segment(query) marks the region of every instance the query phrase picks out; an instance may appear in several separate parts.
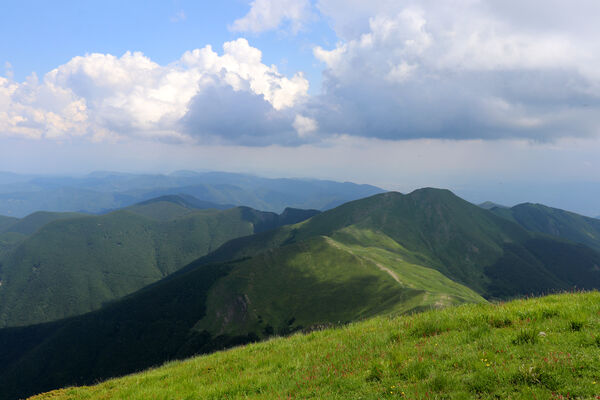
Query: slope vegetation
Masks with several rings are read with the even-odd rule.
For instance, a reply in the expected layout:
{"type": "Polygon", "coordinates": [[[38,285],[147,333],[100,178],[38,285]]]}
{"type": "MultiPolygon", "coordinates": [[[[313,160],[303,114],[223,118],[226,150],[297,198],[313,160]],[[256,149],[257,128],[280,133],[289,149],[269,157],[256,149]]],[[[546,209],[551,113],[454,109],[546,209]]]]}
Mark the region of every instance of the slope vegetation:
{"type": "Polygon", "coordinates": [[[32,400],[115,399],[304,399],[534,399],[597,398],[600,391],[600,371],[597,360],[600,356],[600,320],[599,313],[600,293],[565,294],[495,305],[469,305],[390,319],[380,317],[340,328],[301,334],[178,362],[171,362],[159,368],[88,387],[70,388],[35,396],[32,400]]]}
{"type": "Polygon", "coordinates": [[[503,208],[497,207],[491,208],[492,212],[516,222],[528,230],[558,237],[583,244],[600,251],[600,220],[559,209],[553,208],[539,204],[523,203],[510,208],[503,208]]]}
{"type": "MultiPolygon", "coordinates": [[[[53,222],[46,224],[3,255],[0,265],[0,326],[20,326],[49,321],[80,314],[97,309],[107,302],[121,297],[159,280],[195,259],[206,254],[230,239],[279,226],[281,220],[288,218],[287,214],[264,213],[244,207],[225,210],[199,210],[177,199],[170,198],[149,202],[101,216],[74,216],[70,214],[63,219],[54,217],[53,222]]],[[[16,222],[21,232],[32,232],[33,223],[23,224],[28,218],[16,222]]],[[[315,213],[298,212],[296,217],[309,216],[315,213]]],[[[34,221],[39,222],[43,219],[38,213],[34,221]]],[[[8,248],[15,244],[6,238],[8,248]]]]}
{"type": "Polygon", "coordinates": [[[464,201],[446,190],[422,189],[407,195],[388,193],[349,203],[299,223],[232,240],[153,285],[93,313],[48,324],[0,330],[0,392],[20,396],[72,384],[88,384],[100,379],[132,372],[169,360],[212,351],[234,345],[331,324],[344,323],[380,315],[395,315],[468,302],[483,303],[483,296],[504,297],[577,287],[600,287],[600,256],[588,247],[528,232],[519,225],[464,201]]]}
{"type": "Polygon", "coordinates": [[[514,222],[462,200],[448,191],[428,188],[419,190],[407,195],[391,192],[348,203],[296,225],[259,235],[232,240],[187,268],[193,268],[199,265],[253,256],[269,249],[315,236],[326,235],[346,242],[365,245],[369,243],[369,235],[348,235],[348,229],[353,227],[353,232],[375,232],[388,238],[401,247],[393,250],[412,263],[435,269],[451,279],[467,286],[486,297],[506,297],[579,287],[592,289],[600,286],[600,255],[586,246],[530,232],[514,222]]]}
{"type": "Polygon", "coordinates": [[[76,213],[71,213],[49,212],[39,211],[20,219],[15,219],[13,223],[0,230],[2,232],[8,232],[19,233],[25,235],[31,235],[45,225],[56,220],[61,220],[84,216],[86,214],[76,213]]]}

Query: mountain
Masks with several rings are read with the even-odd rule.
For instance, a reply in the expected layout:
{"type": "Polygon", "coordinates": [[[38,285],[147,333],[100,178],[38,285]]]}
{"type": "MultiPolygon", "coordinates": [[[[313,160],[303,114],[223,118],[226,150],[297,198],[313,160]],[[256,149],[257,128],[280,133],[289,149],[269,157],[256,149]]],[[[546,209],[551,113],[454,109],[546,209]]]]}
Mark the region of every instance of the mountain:
{"type": "Polygon", "coordinates": [[[485,202],[478,204],[478,206],[484,209],[488,210],[496,208],[508,208],[508,207],[495,203],[491,201],[485,201],[485,202]]]}
{"type": "Polygon", "coordinates": [[[0,216],[0,232],[4,232],[12,225],[16,222],[17,222],[19,218],[11,217],[0,216]]]}
{"type": "Polygon", "coordinates": [[[349,203],[314,217],[297,227],[288,227],[259,236],[253,236],[232,240],[203,259],[204,263],[222,262],[242,257],[251,257],[270,248],[316,235],[327,235],[334,238],[339,237],[358,243],[364,243],[365,238],[355,239],[345,231],[355,226],[359,231],[372,231],[386,236],[404,248],[403,257],[411,262],[435,269],[451,279],[469,287],[486,297],[504,297],[530,293],[540,293],[552,289],[566,289],[574,286],[589,287],[598,287],[600,277],[596,272],[599,254],[587,247],[531,233],[515,223],[464,201],[446,190],[432,189],[419,189],[406,196],[392,192],[349,203]],[[558,253],[568,254],[573,261],[567,274],[553,257],[558,257],[558,253]]]}
{"type": "MultiPolygon", "coordinates": [[[[222,210],[235,207],[234,205],[221,204],[200,200],[192,196],[183,194],[178,194],[176,195],[165,195],[137,203],[135,206],[137,208],[157,203],[165,203],[177,205],[190,209],[218,209],[222,210]]],[[[130,207],[131,210],[134,207],[130,207]]]]}
{"type": "Polygon", "coordinates": [[[541,204],[523,203],[510,208],[493,208],[490,210],[498,215],[516,222],[528,230],[558,237],[575,242],[584,244],[596,250],[600,251],[600,220],[593,218],[587,217],[567,211],[546,206],[541,204]]]}
{"type": "Polygon", "coordinates": [[[45,324],[0,330],[0,392],[23,395],[68,385],[83,384],[136,371],[171,360],[284,334],[330,324],[345,323],[381,315],[396,315],[456,304],[485,302],[481,295],[492,298],[507,298],[519,295],[567,289],[600,287],[600,254],[585,246],[529,232],[517,224],[471,204],[445,190],[421,189],[407,195],[391,192],[348,203],[299,223],[232,240],[162,280],[91,313],[45,324]]]}
{"type": "Polygon", "coordinates": [[[168,175],[132,174],[109,172],[96,172],[82,177],[54,176],[23,176],[7,174],[4,180],[0,179],[0,215],[21,217],[40,210],[63,212],[72,211],[92,213],[104,213],[157,197],[173,195],[186,195],[195,197],[201,201],[223,205],[247,206],[257,209],[280,213],[287,207],[322,210],[332,208],[345,202],[383,192],[380,188],[368,185],[359,185],[354,183],[307,179],[272,179],[243,174],[216,172],[197,173],[188,171],[179,171],[168,175]]]}
{"type": "MultiPolygon", "coordinates": [[[[49,321],[80,314],[99,308],[105,303],[126,295],[157,281],[197,258],[208,253],[230,239],[281,226],[281,221],[296,222],[302,219],[289,218],[289,212],[281,215],[241,207],[224,210],[211,209],[200,210],[195,207],[202,203],[188,197],[171,196],[147,202],[101,216],[37,213],[16,223],[22,234],[31,232],[36,223],[52,219],[52,223],[47,223],[4,253],[0,261],[0,326],[19,326],[49,321]]],[[[304,218],[314,215],[315,211],[297,211],[293,217],[304,218]]]]}
{"type": "Polygon", "coordinates": [[[19,233],[25,235],[30,235],[34,233],[43,226],[53,221],[64,219],[68,219],[83,216],[86,214],[78,213],[67,213],[49,212],[39,211],[20,219],[14,219],[13,223],[4,227],[4,229],[0,228],[0,232],[10,232],[19,233]]]}
{"type": "Polygon", "coordinates": [[[599,343],[597,311],[600,296],[598,292],[586,293],[564,294],[491,305],[472,305],[393,318],[380,317],[338,328],[296,335],[167,364],[154,369],[85,387],[69,388],[36,396],[31,400],[114,399],[246,399],[312,398],[323,399],[423,399],[539,399],[566,398],[593,399],[598,395],[598,347],[599,343]]]}
{"type": "Polygon", "coordinates": [[[36,212],[20,219],[13,217],[4,217],[0,216],[0,267],[2,259],[6,253],[13,249],[27,237],[35,232],[43,226],[55,220],[67,219],[84,215],[79,213],[67,213],[45,212],[36,212]]]}

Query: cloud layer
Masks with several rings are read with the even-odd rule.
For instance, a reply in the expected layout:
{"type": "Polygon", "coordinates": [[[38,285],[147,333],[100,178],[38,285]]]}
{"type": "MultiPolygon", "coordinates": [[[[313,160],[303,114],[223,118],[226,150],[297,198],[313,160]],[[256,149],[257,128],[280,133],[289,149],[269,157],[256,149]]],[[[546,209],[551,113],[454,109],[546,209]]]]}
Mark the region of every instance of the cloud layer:
{"type": "Polygon", "coordinates": [[[225,43],[220,55],[209,46],[186,52],[178,61],[161,66],[140,52],[128,52],[120,57],[108,54],[92,54],[76,57],[39,78],[33,75],[23,83],[0,77],[0,136],[61,139],[80,137],[103,140],[133,137],[155,140],[264,146],[275,144],[293,146],[345,136],[398,140],[426,138],[457,139],[487,139],[514,138],[548,142],[565,137],[596,137],[600,132],[600,46],[600,29],[593,18],[600,13],[600,3],[594,0],[580,0],[573,2],[532,0],[526,4],[512,0],[420,0],[369,0],[318,0],[314,5],[308,0],[254,0],[248,13],[230,26],[233,31],[258,33],[280,29],[297,31],[316,14],[334,30],[339,40],[334,46],[315,45],[312,54],[324,71],[321,92],[309,96],[309,82],[301,72],[289,77],[263,62],[261,51],[242,38],[225,43]]]}
{"type": "Polygon", "coordinates": [[[127,53],[120,57],[107,54],[92,54],[74,58],[67,63],[47,73],[40,82],[34,75],[22,84],[0,77],[0,135],[57,138],[61,139],[77,136],[88,136],[98,140],[111,137],[134,136],[172,140],[186,140],[191,137],[200,138],[219,136],[227,140],[237,137],[266,135],[262,131],[268,124],[254,126],[249,122],[243,126],[228,125],[232,129],[226,132],[214,118],[220,117],[223,122],[251,117],[255,120],[287,120],[287,130],[292,131],[293,115],[289,116],[289,110],[301,102],[307,96],[308,82],[301,73],[288,77],[278,72],[277,67],[263,64],[261,50],[251,47],[245,39],[224,43],[222,56],[218,54],[209,46],[187,52],[176,62],[162,67],[139,52],[127,53]],[[223,109],[201,107],[203,98],[205,107],[210,97],[224,99],[223,109]]]}
{"type": "Polygon", "coordinates": [[[311,17],[311,4],[309,0],[253,0],[250,5],[251,7],[248,13],[243,17],[234,21],[230,27],[231,31],[259,33],[280,28],[287,23],[293,33],[297,33],[311,17]]]}
{"type": "Polygon", "coordinates": [[[315,48],[314,54],[325,66],[322,105],[314,114],[323,129],[356,135],[392,139],[420,138],[491,138],[520,137],[538,140],[549,140],[556,137],[597,135],[600,124],[600,43],[590,40],[589,32],[579,32],[577,27],[566,22],[572,18],[586,21],[592,25],[591,16],[600,12],[600,3],[580,2],[588,7],[579,7],[554,1],[537,4],[539,8],[527,6],[524,11],[516,2],[447,1],[389,1],[355,2],[354,6],[339,0],[319,0],[318,8],[330,17],[341,40],[334,49],[315,48]],[[541,9],[551,17],[536,15],[541,9]],[[556,25],[547,24],[554,18],[556,25]]]}

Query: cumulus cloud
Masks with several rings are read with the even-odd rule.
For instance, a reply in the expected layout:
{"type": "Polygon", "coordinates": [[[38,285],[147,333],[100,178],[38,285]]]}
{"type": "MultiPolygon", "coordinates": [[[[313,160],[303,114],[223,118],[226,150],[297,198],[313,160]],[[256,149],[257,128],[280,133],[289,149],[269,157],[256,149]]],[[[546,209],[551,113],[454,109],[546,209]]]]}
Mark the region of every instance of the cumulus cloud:
{"type": "Polygon", "coordinates": [[[209,46],[189,51],[172,63],[162,66],[140,52],[128,52],[119,57],[108,54],[90,54],[74,58],[39,78],[32,76],[24,82],[15,82],[9,73],[0,80],[0,135],[58,139],[85,137],[101,140],[130,136],[171,141],[193,141],[262,146],[272,144],[294,145],[348,135],[394,140],[426,138],[471,139],[515,138],[550,142],[560,137],[588,137],[600,134],[600,42],[596,40],[600,31],[592,16],[600,15],[600,3],[595,0],[580,0],[568,3],[557,0],[532,0],[526,4],[512,0],[404,0],[317,0],[313,9],[310,0],[282,1],[254,0],[248,14],[231,25],[234,30],[257,32],[289,26],[296,29],[317,10],[334,29],[340,42],[329,46],[315,46],[312,52],[324,70],[320,93],[309,95],[309,82],[301,72],[289,76],[262,62],[262,52],[241,38],[224,44],[221,53],[209,46]]]}
{"type": "Polygon", "coordinates": [[[563,136],[586,136],[600,133],[600,43],[591,39],[600,33],[591,19],[600,12],[600,3],[588,1],[570,3],[533,1],[523,8],[516,1],[402,1],[319,0],[317,6],[331,21],[341,41],[333,48],[316,47],[313,55],[325,65],[323,91],[311,115],[324,131],[393,139],[428,137],[455,138],[481,138],[520,137],[542,140],[563,136]],[[572,23],[577,20],[584,28],[572,23]]]}
{"type": "Polygon", "coordinates": [[[289,110],[277,110],[261,95],[249,91],[241,90],[236,91],[232,86],[224,84],[211,84],[205,88],[192,99],[187,113],[181,122],[182,130],[191,136],[201,138],[203,143],[222,144],[235,144],[249,146],[267,146],[275,143],[285,145],[294,145],[302,143],[299,139],[302,135],[297,135],[293,128],[293,113],[289,110]]]}
{"type": "MultiPolygon", "coordinates": [[[[18,83],[6,78],[0,78],[0,135],[57,138],[88,136],[100,139],[108,137],[133,136],[152,138],[187,140],[193,130],[190,121],[200,121],[198,114],[205,112],[197,106],[208,93],[215,97],[220,90],[232,113],[228,115],[218,114],[224,118],[235,118],[236,107],[231,107],[232,98],[262,105],[252,110],[267,116],[255,116],[254,122],[262,119],[287,120],[287,131],[292,131],[293,117],[287,116],[288,110],[303,102],[307,96],[308,82],[301,73],[288,77],[280,73],[275,66],[268,66],[262,63],[262,53],[243,38],[223,44],[223,55],[217,54],[210,46],[186,52],[178,61],[164,66],[157,64],[141,53],[125,53],[121,58],[108,54],[92,54],[76,57],[46,74],[41,82],[34,75],[25,82],[18,83]]],[[[230,136],[227,140],[240,136],[233,125],[229,125],[233,131],[219,130],[218,135],[230,136]]],[[[259,127],[245,130],[257,133],[259,127]]],[[[240,103],[238,109],[244,109],[245,105],[240,103]]],[[[278,141],[274,135],[271,140],[278,141]]],[[[212,117],[214,126],[217,121],[212,117]]],[[[246,111],[253,106],[248,105],[246,111]]]]}
{"type": "Polygon", "coordinates": [[[317,121],[311,118],[304,116],[300,114],[297,114],[294,119],[293,126],[297,133],[299,137],[304,138],[310,136],[318,130],[318,125],[317,121]]]}
{"type": "Polygon", "coordinates": [[[250,3],[251,8],[245,16],[233,22],[229,29],[240,32],[250,32],[257,33],[277,29],[288,23],[292,32],[297,33],[310,18],[311,14],[311,5],[310,0],[255,0],[250,3]]]}

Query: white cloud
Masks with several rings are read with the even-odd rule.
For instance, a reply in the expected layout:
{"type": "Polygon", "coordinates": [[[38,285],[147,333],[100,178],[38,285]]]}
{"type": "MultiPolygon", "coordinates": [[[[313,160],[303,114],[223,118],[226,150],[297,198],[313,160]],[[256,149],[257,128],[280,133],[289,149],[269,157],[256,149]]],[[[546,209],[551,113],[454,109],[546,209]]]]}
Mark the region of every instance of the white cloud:
{"type": "Polygon", "coordinates": [[[310,18],[311,14],[311,5],[310,0],[255,0],[250,3],[251,8],[245,16],[233,22],[229,29],[234,31],[259,33],[280,28],[285,23],[289,23],[292,32],[297,33],[310,18]]]}
{"type": "Polygon", "coordinates": [[[35,76],[21,83],[0,77],[0,135],[58,138],[86,135],[97,139],[131,135],[149,138],[153,137],[186,140],[188,132],[182,131],[180,121],[188,114],[190,102],[208,88],[218,87],[260,96],[274,113],[281,112],[302,102],[307,96],[308,82],[301,73],[288,77],[280,73],[275,66],[268,66],[262,63],[262,53],[243,39],[224,43],[222,55],[217,54],[210,46],[186,52],[177,62],[163,66],[154,62],[140,52],[126,53],[120,58],[109,54],[92,54],[76,57],[46,74],[40,83],[35,76]]]}
{"type": "Polygon", "coordinates": [[[296,131],[300,137],[306,137],[312,134],[318,130],[318,125],[317,121],[311,118],[303,116],[304,115],[297,114],[294,119],[293,126],[296,131]]]}
{"type": "Polygon", "coordinates": [[[356,0],[318,0],[317,7],[330,21],[341,41],[331,50],[316,46],[313,55],[325,65],[323,92],[311,115],[325,132],[399,139],[426,137],[471,138],[525,137],[543,141],[563,136],[600,135],[600,42],[590,39],[600,34],[600,29],[592,17],[600,12],[600,3],[586,0],[566,3],[553,0],[549,2],[533,1],[521,10],[519,1],[503,1],[453,0],[442,2],[436,0],[408,1],[375,0],[368,2],[356,0]]]}

